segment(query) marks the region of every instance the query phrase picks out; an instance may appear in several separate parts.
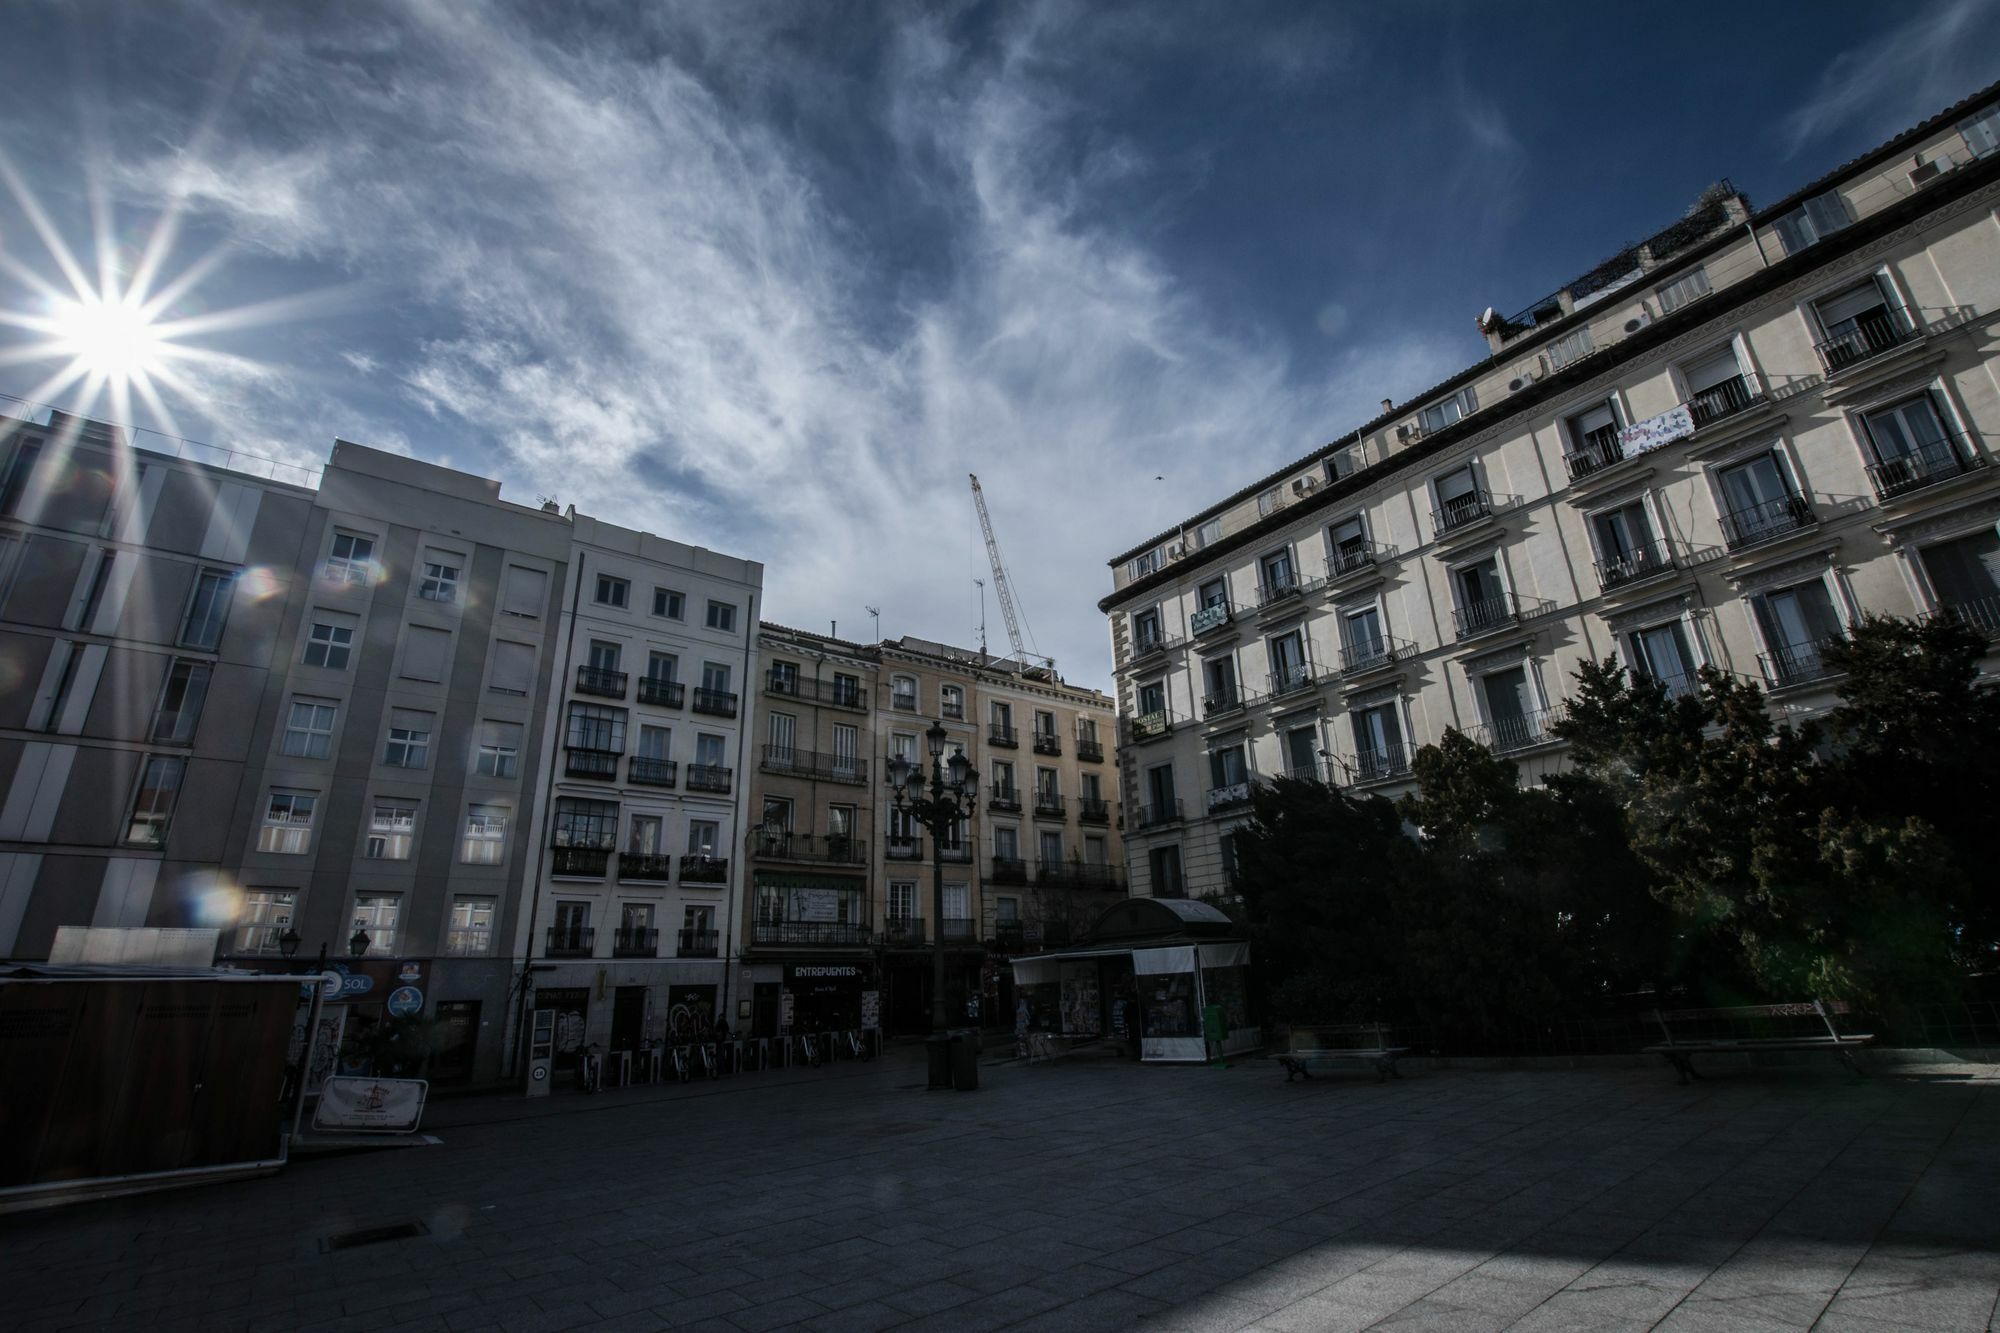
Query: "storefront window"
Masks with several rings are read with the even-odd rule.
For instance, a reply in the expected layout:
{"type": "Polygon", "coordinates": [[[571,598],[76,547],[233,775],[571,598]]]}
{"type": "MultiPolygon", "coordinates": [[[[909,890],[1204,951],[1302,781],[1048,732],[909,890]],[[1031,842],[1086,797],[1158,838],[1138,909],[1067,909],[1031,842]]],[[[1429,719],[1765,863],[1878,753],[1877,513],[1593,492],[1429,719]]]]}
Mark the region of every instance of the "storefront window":
{"type": "Polygon", "coordinates": [[[1251,1027],[1248,999],[1246,966],[1238,965],[1203,969],[1203,983],[1207,1004],[1220,1006],[1223,1010],[1226,1029],[1238,1031],[1251,1027]]]}
{"type": "Polygon", "coordinates": [[[1144,1035],[1149,1038],[1196,1037],[1200,1035],[1199,1020],[1194,1000],[1194,977],[1191,972],[1142,976],[1138,978],[1144,1015],[1144,1035]]]}

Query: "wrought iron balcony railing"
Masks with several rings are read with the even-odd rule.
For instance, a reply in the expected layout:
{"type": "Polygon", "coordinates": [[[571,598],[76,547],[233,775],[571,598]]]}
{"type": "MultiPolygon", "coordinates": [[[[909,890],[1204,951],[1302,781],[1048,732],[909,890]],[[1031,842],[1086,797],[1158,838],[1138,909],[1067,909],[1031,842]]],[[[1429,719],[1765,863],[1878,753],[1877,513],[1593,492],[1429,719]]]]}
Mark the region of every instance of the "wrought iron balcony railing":
{"type": "Polygon", "coordinates": [[[920,860],[923,853],[922,839],[918,835],[905,836],[890,834],[885,841],[885,853],[888,858],[894,860],[920,860]]]}
{"type": "Polygon", "coordinates": [[[1815,345],[1828,374],[1833,374],[1915,339],[1920,332],[1904,313],[1885,306],[1859,315],[1849,329],[1815,345]]]}
{"type": "Polygon", "coordinates": [[[594,848],[570,846],[552,847],[552,874],[561,876],[603,878],[608,869],[611,853],[610,848],[594,848]]]}
{"type": "Polygon", "coordinates": [[[1378,566],[1395,555],[1395,547],[1370,541],[1346,542],[1332,551],[1328,557],[1329,580],[1344,578],[1378,566]]]}
{"type": "Polygon", "coordinates": [[[1026,883],[1026,862],[1018,858],[994,856],[991,860],[988,882],[994,884],[1020,885],[1026,883]]]}
{"type": "Polygon", "coordinates": [[[1324,585],[1324,578],[1307,578],[1294,575],[1290,575],[1258,583],[1258,605],[1260,610],[1298,598],[1324,585]]]}
{"type": "Polygon", "coordinates": [[[1022,807],[1020,789],[1010,785],[993,784],[990,788],[988,804],[989,810],[1019,812],[1022,807]]]}
{"type": "Polygon", "coordinates": [[[1722,514],[1721,521],[1726,546],[1732,550],[1744,549],[1814,525],[1819,521],[1809,501],[1799,495],[1788,495],[1775,500],[1722,514]]]}
{"type": "Polygon", "coordinates": [[[1096,763],[1102,761],[1104,757],[1104,751],[1101,743],[1094,739],[1081,739],[1076,743],[1077,757],[1080,761],[1096,763]]]}
{"type": "Polygon", "coordinates": [[[961,843],[957,845],[943,845],[936,849],[939,861],[949,863],[969,863],[972,859],[972,851],[969,845],[961,843]]]}
{"type": "Polygon", "coordinates": [[[1463,640],[1518,624],[1521,617],[1521,609],[1515,596],[1510,592],[1469,602],[1453,609],[1456,638],[1463,640]]]}
{"type": "Polygon", "coordinates": [[[1433,531],[1439,536],[1470,526],[1490,516],[1493,511],[1491,495],[1483,489],[1476,489],[1445,501],[1432,513],[1433,531]]]}
{"type": "Polygon", "coordinates": [[[884,944],[906,947],[923,945],[927,937],[923,918],[915,916],[891,916],[884,921],[882,935],[884,944]]]}
{"type": "Polygon", "coordinates": [[[682,929],[677,932],[677,956],[695,958],[713,958],[718,956],[719,935],[716,930],[682,929]]]}
{"type": "Polygon", "coordinates": [[[781,671],[774,668],[765,674],[765,689],[770,694],[862,711],[866,708],[858,680],[837,678],[827,681],[799,677],[796,672],[781,671]]]}
{"type": "Polygon", "coordinates": [[[1181,646],[1183,640],[1178,637],[1161,634],[1139,636],[1135,638],[1132,651],[1132,659],[1136,660],[1181,646]]]}
{"type": "Polygon", "coordinates": [[[1078,818],[1080,822],[1094,824],[1108,824],[1110,819],[1109,803],[1105,799],[1086,797],[1079,797],[1078,802],[1078,818]]]}
{"type": "Polygon", "coordinates": [[[618,853],[618,875],[621,880],[649,882],[665,882],[671,879],[672,856],[664,853],[630,851],[618,853]]]}
{"type": "Polygon", "coordinates": [[[1624,457],[1619,426],[1608,425],[1586,433],[1576,449],[1563,455],[1570,481],[1575,481],[1621,461],[1624,457]]]}
{"type": "Polygon", "coordinates": [[[1312,688],[1316,682],[1310,663],[1298,663],[1269,674],[1267,678],[1270,694],[1275,697],[1282,697],[1312,688]]]}
{"type": "Polygon", "coordinates": [[[625,697],[629,677],[625,672],[584,665],[577,667],[576,693],[621,699],[625,697]]]}
{"type": "Polygon", "coordinates": [[[1122,873],[1118,867],[1076,860],[1041,866],[1037,869],[1036,882],[1043,887],[1092,891],[1121,889],[1122,885],[1122,873]]]}
{"type": "Polygon", "coordinates": [[[1063,818],[1066,812],[1065,798],[1057,793],[1037,790],[1034,795],[1033,814],[1037,817],[1046,817],[1063,818]]]}
{"type": "Polygon", "coordinates": [[[803,750],[792,746],[766,744],[761,750],[760,767],[766,772],[860,785],[867,783],[869,764],[856,756],[803,750]]]}
{"type": "Polygon", "coordinates": [[[1241,710],[1245,705],[1245,695],[1233,686],[1206,693],[1203,698],[1203,718],[1213,718],[1229,713],[1241,710]]]}
{"type": "Polygon", "coordinates": [[[1595,566],[1601,590],[1608,593],[1624,586],[1644,581],[1675,569],[1675,558],[1664,541],[1653,540],[1635,548],[1628,553],[1596,562],[1595,566]]]}
{"type": "Polygon", "coordinates": [[[1340,650],[1341,670],[1344,675],[1355,675],[1389,665],[1415,652],[1414,643],[1385,635],[1357,638],[1343,644],[1340,650]]]}
{"type": "Polygon", "coordinates": [[[761,859],[784,860],[835,865],[865,865],[867,861],[867,840],[844,835],[819,835],[758,829],[749,834],[749,846],[753,855],[761,859]]]}
{"type": "Polygon", "coordinates": [[[1037,754],[1058,756],[1062,753],[1061,736],[1057,733],[1037,730],[1031,733],[1032,738],[1031,745],[1032,751],[1037,754]]]}
{"type": "Polygon", "coordinates": [[[1523,750],[1550,743],[1556,740],[1550,728],[1565,715],[1563,705],[1557,704],[1545,709],[1540,709],[1513,716],[1503,717],[1467,729],[1466,734],[1472,739],[1486,746],[1494,753],[1501,754],[1523,750]]]}
{"type": "Polygon", "coordinates": [[[1686,405],[1693,425],[1698,429],[1748,410],[1765,402],[1765,396],[1754,391],[1745,377],[1738,375],[1691,396],[1686,405]]]}
{"type": "Polygon", "coordinates": [[[639,703],[660,707],[679,708],[685,704],[685,686],[680,682],[653,676],[640,676],[637,683],[637,699],[639,703]]]}
{"type": "Polygon", "coordinates": [[[1990,596],[1944,603],[1936,613],[1937,617],[1954,621],[1991,639],[2000,637],[2000,594],[1990,596]]]}
{"type": "Polygon", "coordinates": [[[941,924],[940,939],[947,944],[960,944],[977,942],[977,922],[970,918],[945,918],[941,924]]]}
{"type": "Polygon", "coordinates": [[[873,943],[873,930],[869,925],[861,923],[786,921],[756,921],[752,927],[752,944],[766,946],[783,945],[852,947],[864,946],[873,943]]]}
{"type": "Polygon", "coordinates": [[[612,781],[616,779],[621,752],[574,747],[567,747],[565,753],[565,775],[569,777],[612,781]]]}
{"type": "Polygon", "coordinates": [[[678,771],[678,761],[654,757],[633,756],[628,763],[628,781],[634,785],[670,788],[676,786],[678,771]]]}
{"type": "Polygon", "coordinates": [[[724,884],[728,880],[729,859],[698,855],[685,855],[680,858],[680,879],[683,884],[724,884]]]}
{"type": "Polygon", "coordinates": [[[1177,799],[1145,804],[1135,807],[1135,827],[1141,830],[1164,826],[1182,820],[1182,803],[1177,799]]]}
{"type": "Polygon", "coordinates": [[[1349,764],[1350,779],[1355,786],[1395,780],[1409,775],[1413,757],[1413,748],[1399,741],[1359,751],[1349,764]]]}
{"type": "Polygon", "coordinates": [[[1758,655],[1767,685],[1774,689],[1803,684],[1832,677],[1838,673],[1825,656],[1827,646],[1840,640],[1840,636],[1831,636],[1819,640],[1781,646],[1771,652],[1758,655]]]}
{"type": "Polygon", "coordinates": [[[659,932],[656,928],[620,927],[614,933],[613,957],[657,957],[659,932]]]}
{"type": "Polygon", "coordinates": [[[733,769],[719,766],[695,764],[687,767],[686,790],[726,794],[732,789],[733,769]]]}
{"type": "Polygon", "coordinates": [[[1866,467],[1879,499],[1887,500],[1971,472],[1985,465],[1985,457],[1972,451],[1957,434],[1948,434],[1943,438],[1901,455],[1885,458],[1866,467]]]}
{"type": "Polygon", "coordinates": [[[698,687],[694,690],[691,708],[693,712],[731,718],[737,716],[738,696],[733,692],[698,687]]]}
{"type": "Polygon", "coordinates": [[[1009,725],[995,723],[990,725],[988,731],[989,744],[1002,748],[1018,748],[1018,731],[1009,725]]]}
{"type": "Polygon", "coordinates": [[[547,928],[545,939],[545,954],[550,957],[590,957],[594,947],[594,927],[555,925],[547,928]]]}

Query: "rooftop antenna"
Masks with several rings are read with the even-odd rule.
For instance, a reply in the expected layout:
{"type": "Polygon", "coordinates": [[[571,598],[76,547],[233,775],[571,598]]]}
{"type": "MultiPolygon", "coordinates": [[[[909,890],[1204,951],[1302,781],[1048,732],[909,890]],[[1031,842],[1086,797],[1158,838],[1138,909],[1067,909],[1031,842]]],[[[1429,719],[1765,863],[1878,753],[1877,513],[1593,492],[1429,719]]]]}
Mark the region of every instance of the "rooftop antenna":
{"type": "Polygon", "coordinates": [[[865,611],[874,618],[874,636],[877,642],[881,642],[880,623],[880,610],[873,605],[864,606],[865,611]]]}

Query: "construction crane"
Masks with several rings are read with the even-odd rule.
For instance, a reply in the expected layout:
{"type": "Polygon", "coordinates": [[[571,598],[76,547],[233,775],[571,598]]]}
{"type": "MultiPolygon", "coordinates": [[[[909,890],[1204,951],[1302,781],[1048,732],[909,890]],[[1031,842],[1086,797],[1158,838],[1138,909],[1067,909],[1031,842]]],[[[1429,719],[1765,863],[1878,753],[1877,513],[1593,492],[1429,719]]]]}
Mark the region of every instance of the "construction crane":
{"type": "Polygon", "coordinates": [[[977,474],[969,474],[973,498],[984,537],[995,590],[1003,615],[1015,658],[1026,666],[1029,660],[1011,587],[1002,559],[977,474]]]}

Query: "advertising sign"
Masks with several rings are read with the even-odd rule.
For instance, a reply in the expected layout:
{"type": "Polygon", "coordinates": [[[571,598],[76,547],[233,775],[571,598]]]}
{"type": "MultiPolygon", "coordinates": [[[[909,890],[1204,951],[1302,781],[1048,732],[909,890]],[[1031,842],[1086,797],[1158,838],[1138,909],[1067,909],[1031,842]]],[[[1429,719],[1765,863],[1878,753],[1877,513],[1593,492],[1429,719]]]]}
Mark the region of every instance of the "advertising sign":
{"type": "Polygon", "coordinates": [[[791,891],[796,919],[807,922],[822,923],[836,923],[839,918],[839,906],[843,895],[833,889],[807,888],[796,888],[791,891]]]}
{"type": "Polygon", "coordinates": [[[1660,415],[1625,427],[1620,433],[1620,442],[1624,453],[1628,456],[1648,451],[1692,434],[1694,426],[1688,406],[1681,404],[1660,415]]]}
{"type": "Polygon", "coordinates": [[[415,1131],[420,1121],[428,1087],[426,1080],[336,1076],[325,1080],[313,1121],[315,1128],[387,1133],[407,1133],[415,1131]]]}
{"type": "Polygon", "coordinates": [[[328,999],[330,1003],[383,1002],[395,989],[414,986],[420,993],[426,984],[427,962],[422,960],[364,959],[328,960],[326,971],[339,976],[339,987],[336,994],[330,982],[328,999]]]}
{"type": "Polygon", "coordinates": [[[423,998],[422,991],[416,987],[407,985],[399,987],[390,993],[387,1002],[387,1010],[391,1015],[401,1017],[420,1013],[423,1007],[423,998]]]}

